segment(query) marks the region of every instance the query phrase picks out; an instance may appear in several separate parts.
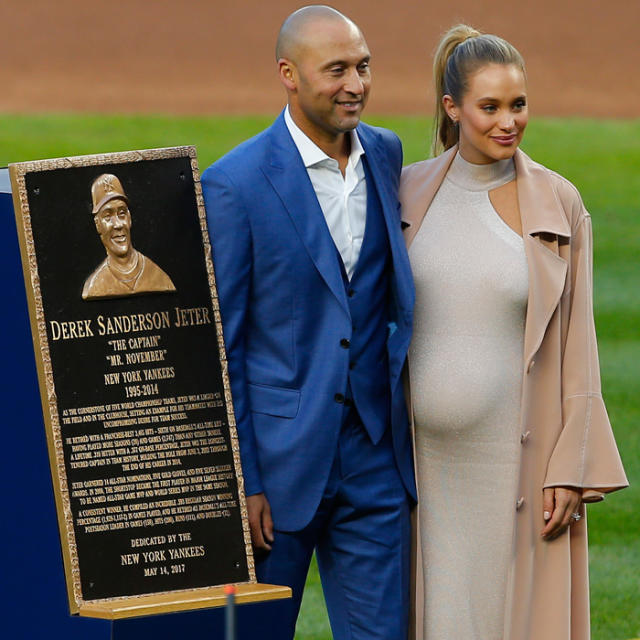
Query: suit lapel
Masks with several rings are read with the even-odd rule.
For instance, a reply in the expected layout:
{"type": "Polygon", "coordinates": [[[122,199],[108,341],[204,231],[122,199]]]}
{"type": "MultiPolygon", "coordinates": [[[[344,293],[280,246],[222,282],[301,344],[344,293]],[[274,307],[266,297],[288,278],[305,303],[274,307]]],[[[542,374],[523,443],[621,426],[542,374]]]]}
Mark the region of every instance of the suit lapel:
{"type": "Polygon", "coordinates": [[[398,202],[397,196],[391,191],[390,176],[381,168],[387,162],[386,155],[379,135],[367,128],[360,126],[357,131],[365,151],[366,160],[374,183],[366,188],[376,189],[381,203],[392,256],[393,268],[392,275],[393,281],[393,288],[397,295],[396,302],[400,309],[411,311],[413,307],[414,297],[410,267],[407,254],[403,242],[397,206],[398,202]]]}
{"type": "Polygon", "coordinates": [[[357,130],[362,143],[373,184],[367,186],[368,190],[376,188],[381,204],[391,252],[392,265],[390,286],[392,303],[390,332],[388,343],[390,385],[393,390],[400,376],[411,334],[412,313],[415,297],[410,266],[402,234],[398,212],[398,200],[391,187],[392,176],[383,168],[388,161],[381,137],[373,129],[360,125],[357,130]]]}
{"type": "Polygon", "coordinates": [[[320,274],[341,305],[348,311],[348,303],[339,263],[336,257],[336,249],[314,190],[296,146],[291,137],[281,114],[272,127],[272,151],[269,163],[263,167],[263,172],[279,196],[305,248],[320,274]]]}
{"type": "Polygon", "coordinates": [[[571,232],[563,209],[552,187],[546,170],[532,160],[523,152],[518,150],[514,158],[517,180],[518,199],[523,228],[523,236],[529,271],[529,291],[524,344],[524,365],[527,370],[532,359],[542,342],[547,326],[558,304],[564,290],[568,265],[560,256],[558,250],[558,237],[570,238],[571,232]]]}

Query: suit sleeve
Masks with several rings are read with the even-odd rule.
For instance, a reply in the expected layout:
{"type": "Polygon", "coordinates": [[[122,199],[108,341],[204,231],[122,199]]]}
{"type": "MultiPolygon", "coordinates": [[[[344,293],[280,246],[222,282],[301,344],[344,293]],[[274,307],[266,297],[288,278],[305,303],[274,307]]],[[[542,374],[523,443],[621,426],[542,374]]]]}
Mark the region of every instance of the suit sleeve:
{"type": "Polygon", "coordinates": [[[221,170],[212,165],[202,176],[202,185],[208,226],[212,247],[217,289],[221,312],[231,388],[241,456],[246,496],[263,492],[258,465],[256,442],[248,399],[246,376],[245,353],[246,335],[250,310],[249,306],[252,268],[252,245],[250,224],[240,197],[241,192],[221,170]]]}
{"type": "Polygon", "coordinates": [[[576,193],[577,201],[575,206],[580,208],[578,221],[572,235],[571,262],[571,296],[562,366],[562,398],[563,428],[549,461],[544,487],[571,486],[582,489],[584,501],[595,501],[602,498],[604,493],[625,487],[628,483],[622,465],[601,392],[598,354],[593,313],[592,290],[592,240],[591,219],[576,193]]]}

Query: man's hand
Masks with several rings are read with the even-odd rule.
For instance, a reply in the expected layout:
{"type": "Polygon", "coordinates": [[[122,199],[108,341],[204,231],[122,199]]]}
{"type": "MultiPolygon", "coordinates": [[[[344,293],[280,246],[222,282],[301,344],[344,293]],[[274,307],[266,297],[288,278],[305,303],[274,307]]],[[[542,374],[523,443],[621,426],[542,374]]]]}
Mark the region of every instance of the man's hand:
{"type": "Polygon", "coordinates": [[[255,551],[266,552],[271,550],[271,544],[274,540],[273,533],[273,524],[270,506],[263,492],[255,495],[248,496],[246,500],[247,504],[248,516],[253,547],[255,551]]]}
{"type": "Polygon", "coordinates": [[[568,527],[572,522],[571,514],[578,512],[582,501],[582,490],[569,487],[552,487],[543,489],[543,515],[546,525],[541,533],[543,539],[549,541],[554,539],[566,531],[568,527]]]}

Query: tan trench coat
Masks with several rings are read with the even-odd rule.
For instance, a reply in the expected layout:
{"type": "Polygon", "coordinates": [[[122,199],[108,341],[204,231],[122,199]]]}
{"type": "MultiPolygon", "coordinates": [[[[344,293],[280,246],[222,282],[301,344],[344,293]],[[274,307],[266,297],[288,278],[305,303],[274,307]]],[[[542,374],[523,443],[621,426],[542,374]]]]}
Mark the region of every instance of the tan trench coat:
{"type": "MultiPolygon", "coordinates": [[[[591,220],[574,185],[533,161],[519,149],[514,156],[518,197],[529,276],[529,291],[525,330],[522,406],[521,411],[521,468],[516,512],[513,571],[509,578],[503,640],[588,640],[590,636],[586,517],[571,526],[569,532],[548,543],[539,537],[543,526],[542,488],[562,485],[582,488],[584,502],[600,501],[605,493],[628,486],[600,391],[599,365],[592,309],[592,267],[591,220]]],[[[411,243],[457,151],[456,146],[436,158],[410,165],[403,170],[400,193],[407,246],[411,243]]],[[[418,544],[415,548],[415,635],[421,640],[423,596],[422,567],[418,544]]]]}

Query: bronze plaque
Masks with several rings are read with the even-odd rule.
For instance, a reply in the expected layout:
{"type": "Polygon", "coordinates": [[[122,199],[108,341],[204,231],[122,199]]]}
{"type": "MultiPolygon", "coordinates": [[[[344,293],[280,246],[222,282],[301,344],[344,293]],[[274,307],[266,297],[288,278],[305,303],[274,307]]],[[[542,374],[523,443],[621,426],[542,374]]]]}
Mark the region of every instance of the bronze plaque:
{"type": "Polygon", "coordinates": [[[83,602],[255,581],[239,455],[207,227],[194,147],[183,147],[90,156],[14,164],[10,168],[59,521],[72,612],[78,611],[83,602]]]}

